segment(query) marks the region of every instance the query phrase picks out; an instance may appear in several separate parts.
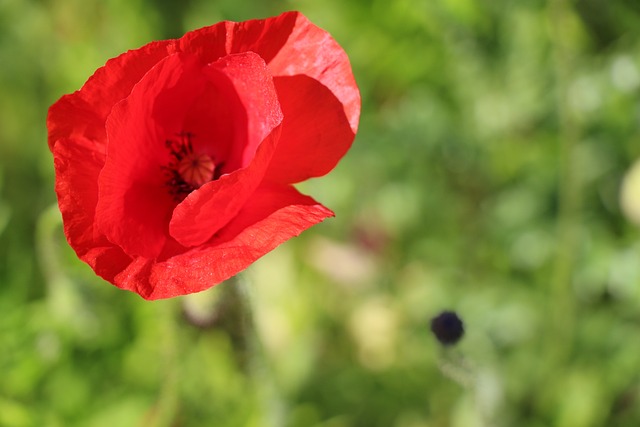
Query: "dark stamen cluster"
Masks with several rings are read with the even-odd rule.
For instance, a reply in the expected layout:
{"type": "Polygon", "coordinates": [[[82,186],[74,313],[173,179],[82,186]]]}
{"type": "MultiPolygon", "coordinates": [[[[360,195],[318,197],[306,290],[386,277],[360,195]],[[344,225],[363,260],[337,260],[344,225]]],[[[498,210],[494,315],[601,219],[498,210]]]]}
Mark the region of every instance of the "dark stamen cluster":
{"type": "Polygon", "coordinates": [[[192,185],[186,182],[181,176],[178,170],[178,166],[183,159],[193,153],[193,148],[191,140],[193,134],[189,132],[179,132],[177,140],[171,139],[166,139],[165,144],[166,148],[169,149],[172,158],[167,166],[161,166],[167,178],[166,184],[169,188],[169,193],[173,196],[176,201],[181,201],[190,193],[195,189],[192,185]]]}

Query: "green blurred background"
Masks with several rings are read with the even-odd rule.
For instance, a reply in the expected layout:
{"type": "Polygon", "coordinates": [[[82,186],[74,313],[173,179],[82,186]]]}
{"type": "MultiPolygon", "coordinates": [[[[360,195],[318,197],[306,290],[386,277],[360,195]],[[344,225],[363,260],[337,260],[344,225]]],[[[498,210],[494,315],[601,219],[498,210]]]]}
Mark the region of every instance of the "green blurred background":
{"type": "Polygon", "coordinates": [[[0,0],[0,427],[223,426],[349,427],[640,426],[640,235],[619,209],[619,188],[625,173],[640,153],[640,4],[635,0],[491,0],[220,0],[159,1],[143,0],[0,0]],[[295,8],[329,31],[349,53],[364,102],[360,130],[352,150],[331,175],[300,186],[338,214],[262,258],[243,275],[254,308],[255,336],[226,284],[195,297],[150,303],[99,280],[74,255],[63,237],[53,189],[53,161],[46,144],[45,118],[48,106],[62,95],[74,91],[107,59],[156,39],[179,37],[186,31],[217,22],[272,16],[295,8]],[[465,321],[466,336],[456,348],[445,352],[429,333],[429,319],[446,308],[457,310],[465,321]],[[210,322],[209,299],[221,299],[210,322]]]}

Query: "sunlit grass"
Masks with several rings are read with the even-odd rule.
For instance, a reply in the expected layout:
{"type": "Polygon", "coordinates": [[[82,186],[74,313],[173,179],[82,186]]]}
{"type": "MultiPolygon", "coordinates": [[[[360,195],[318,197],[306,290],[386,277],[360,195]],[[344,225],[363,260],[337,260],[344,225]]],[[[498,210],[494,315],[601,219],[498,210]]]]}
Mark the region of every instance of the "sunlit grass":
{"type": "MultiPolygon", "coordinates": [[[[101,1],[0,1],[0,426],[277,426],[305,427],[562,426],[637,426],[640,421],[639,377],[640,242],[637,228],[624,217],[619,198],[623,177],[639,156],[637,91],[640,84],[640,10],[631,2],[612,2],[593,10],[588,3],[421,1],[193,1],[183,2],[101,1]],[[359,134],[350,153],[330,175],[299,187],[333,209],[337,216],[291,240],[250,267],[244,278],[252,297],[254,328],[231,308],[210,326],[196,325],[183,313],[192,307],[182,299],[150,303],[97,279],[66,244],[55,205],[52,159],[46,144],[46,108],[63,94],[75,90],[109,58],[154,39],[179,36],[182,32],[223,19],[241,20],[298,8],[333,34],[349,53],[364,100],[359,134]],[[465,338],[446,355],[429,332],[429,319],[444,309],[455,309],[465,322],[465,338]],[[451,379],[457,363],[471,368],[470,382],[451,379]]],[[[232,282],[213,289],[223,299],[232,282]]],[[[633,222],[635,209],[623,204],[633,222]]]]}

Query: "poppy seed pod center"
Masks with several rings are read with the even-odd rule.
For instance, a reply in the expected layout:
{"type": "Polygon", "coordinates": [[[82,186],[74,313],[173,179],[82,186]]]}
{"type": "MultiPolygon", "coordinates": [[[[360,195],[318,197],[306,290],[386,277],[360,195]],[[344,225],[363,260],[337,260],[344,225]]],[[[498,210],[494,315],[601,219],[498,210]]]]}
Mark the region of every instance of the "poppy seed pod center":
{"type": "Polygon", "coordinates": [[[164,143],[170,152],[171,160],[167,165],[162,167],[165,171],[167,178],[166,184],[169,192],[176,200],[180,201],[190,193],[215,178],[216,169],[216,165],[212,157],[205,153],[200,153],[194,152],[192,141],[194,135],[189,132],[182,132],[177,135],[177,139],[169,139],[164,143]]]}
{"type": "Polygon", "coordinates": [[[192,153],[182,159],[178,165],[177,170],[181,178],[188,184],[196,189],[208,182],[212,180],[214,175],[215,165],[211,157],[206,154],[198,154],[192,153]]]}

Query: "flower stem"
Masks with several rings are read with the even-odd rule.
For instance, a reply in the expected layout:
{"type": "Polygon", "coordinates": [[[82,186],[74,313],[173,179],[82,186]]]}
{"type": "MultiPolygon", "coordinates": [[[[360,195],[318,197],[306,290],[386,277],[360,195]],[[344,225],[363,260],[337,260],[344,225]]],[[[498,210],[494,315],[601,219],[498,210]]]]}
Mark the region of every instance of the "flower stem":
{"type": "Polygon", "coordinates": [[[149,413],[142,420],[139,426],[166,427],[173,426],[179,409],[179,364],[177,336],[176,311],[177,301],[173,299],[154,302],[157,319],[163,339],[158,348],[161,364],[159,393],[155,404],[149,413]]]}
{"type": "Polygon", "coordinates": [[[551,324],[549,330],[553,331],[550,342],[550,356],[556,361],[551,365],[564,363],[571,353],[576,312],[572,289],[572,278],[576,260],[576,255],[580,230],[580,222],[581,188],[576,166],[576,157],[580,136],[580,130],[569,104],[568,91],[572,72],[573,50],[571,44],[572,37],[566,32],[572,18],[568,0],[551,0],[549,11],[552,31],[553,59],[555,68],[557,95],[557,106],[559,122],[560,156],[558,230],[557,250],[549,295],[549,305],[551,312],[548,317],[551,324]]]}
{"type": "Polygon", "coordinates": [[[157,302],[158,315],[162,330],[163,340],[160,350],[162,359],[162,373],[164,376],[162,380],[158,401],[159,415],[157,419],[156,427],[168,427],[173,425],[179,406],[179,394],[178,385],[179,374],[178,370],[180,365],[177,350],[179,347],[177,341],[176,306],[177,301],[172,299],[157,302]]]}
{"type": "Polygon", "coordinates": [[[236,276],[232,283],[228,283],[239,303],[241,311],[242,334],[246,343],[247,363],[249,374],[255,385],[264,419],[261,425],[275,427],[279,427],[285,424],[286,405],[279,392],[278,386],[273,374],[273,368],[260,338],[254,316],[255,302],[250,285],[245,277],[236,276]]]}
{"type": "Polygon", "coordinates": [[[66,273],[61,263],[59,245],[61,239],[62,217],[57,205],[55,203],[41,213],[37,223],[35,235],[35,243],[38,261],[46,283],[46,300],[53,319],[57,325],[66,328],[82,336],[87,331],[86,326],[87,322],[78,322],[79,318],[89,319],[95,317],[76,288],[76,284],[66,273]]]}
{"type": "Polygon", "coordinates": [[[491,370],[477,366],[465,357],[459,350],[452,348],[442,347],[438,359],[438,366],[441,372],[447,377],[459,384],[468,394],[473,399],[476,413],[476,427],[494,427],[502,424],[498,418],[499,410],[502,406],[502,383],[498,376],[491,370]]]}

